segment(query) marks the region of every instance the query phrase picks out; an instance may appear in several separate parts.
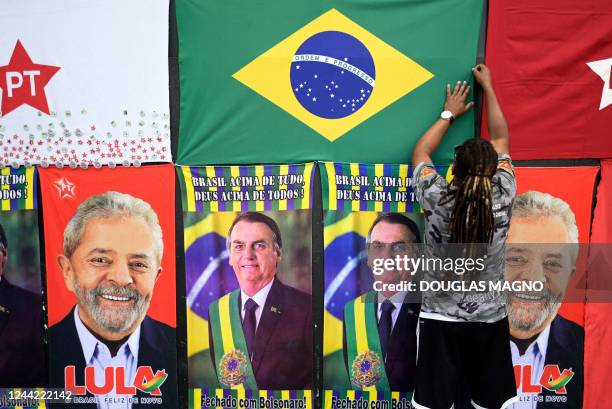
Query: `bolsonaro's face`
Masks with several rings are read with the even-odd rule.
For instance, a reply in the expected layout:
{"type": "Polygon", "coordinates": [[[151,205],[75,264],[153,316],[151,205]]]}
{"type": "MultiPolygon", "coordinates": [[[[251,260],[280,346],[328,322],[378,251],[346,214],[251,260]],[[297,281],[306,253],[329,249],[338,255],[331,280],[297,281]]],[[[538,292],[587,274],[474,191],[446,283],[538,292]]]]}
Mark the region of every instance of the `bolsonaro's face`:
{"type": "Polygon", "coordinates": [[[241,287],[259,288],[272,280],[276,273],[278,265],[281,259],[281,250],[275,246],[274,241],[273,232],[265,223],[243,221],[238,221],[232,230],[230,240],[230,263],[234,270],[241,287]]]}
{"type": "MultiPolygon", "coordinates": [[[[368,253],[368,264],[372,270],[376,259],[393,259],[397,256],[404,257],[413,255],[412,245],[415,241],[412,233],[404,224],[390,223],[382,221],[374,226],[370,235],[370,242],[367,247],[368,253]]],[[[396,269],[385,269],[383,273],[375,278],[386,284],[398,283],[410,277],[410,271],[403,270],[398,272],[396,269]]]]}

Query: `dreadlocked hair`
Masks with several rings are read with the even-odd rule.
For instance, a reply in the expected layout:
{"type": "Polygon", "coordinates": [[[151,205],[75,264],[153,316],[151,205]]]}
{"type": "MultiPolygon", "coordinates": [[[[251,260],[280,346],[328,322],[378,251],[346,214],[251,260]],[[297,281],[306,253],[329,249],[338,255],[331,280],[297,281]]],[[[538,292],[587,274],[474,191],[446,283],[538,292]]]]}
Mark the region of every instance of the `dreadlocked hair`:
{"type": "Polygon", "coordinates": [[[450,243],[490,243],[493,237],[494,227],[494,221],[492,205],[492,178],[496,171],[497,165],[497,154],[490,142],[479,138],[475,138],[467,141],[456,149],[453,171],[454,177],[448,188],[447,195],[448,201],[455,199],[449,226],[450,243]]]}

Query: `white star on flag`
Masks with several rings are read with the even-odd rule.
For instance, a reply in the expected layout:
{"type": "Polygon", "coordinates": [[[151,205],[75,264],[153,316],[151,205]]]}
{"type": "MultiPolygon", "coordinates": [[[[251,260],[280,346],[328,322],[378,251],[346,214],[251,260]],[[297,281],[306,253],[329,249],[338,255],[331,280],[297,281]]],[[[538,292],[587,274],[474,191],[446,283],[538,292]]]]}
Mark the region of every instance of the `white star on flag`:
{"type": "Polygon", "coordinates": [[[67,198],[71,198],[73,197],[75,193],[74,191],[75,185],[65,178],[62,178],[55,181],[54,184],[58,191],[58,193],[61,199],[67,198]]]}
{"type": "Polygon", "coordinates": [[[597,74],[604,82],[599,110],[601,110],[612,104],[612,88],[610,80],[611,79],[612,61],[612,57],[607,59],[588,62],[587,64],[591,70],[597,74]]]}

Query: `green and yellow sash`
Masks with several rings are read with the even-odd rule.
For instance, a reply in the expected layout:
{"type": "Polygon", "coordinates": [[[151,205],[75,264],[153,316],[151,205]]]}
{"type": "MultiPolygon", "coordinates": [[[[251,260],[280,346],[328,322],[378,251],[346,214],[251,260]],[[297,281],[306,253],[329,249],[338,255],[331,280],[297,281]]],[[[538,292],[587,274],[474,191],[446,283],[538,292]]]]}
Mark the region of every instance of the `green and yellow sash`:
{"type": "Polygon", "coordinates": [[[379,336],[375,309],[377,292],[369,292],[347,303],[344,310],[346,346],[350,380],[355,389],[367,391],[391,391],[385,368],[379,336]]]}
{"type": "Polygon", "coordinates": [[[209,313],[210,324],[212,333],[218,379],[222,388],[257,390],[257,386],[250,360],[241,322],[241,317],[238,306],[238,302],[240,295],[240,289],[237,289],[210,304],[209,313]]]}

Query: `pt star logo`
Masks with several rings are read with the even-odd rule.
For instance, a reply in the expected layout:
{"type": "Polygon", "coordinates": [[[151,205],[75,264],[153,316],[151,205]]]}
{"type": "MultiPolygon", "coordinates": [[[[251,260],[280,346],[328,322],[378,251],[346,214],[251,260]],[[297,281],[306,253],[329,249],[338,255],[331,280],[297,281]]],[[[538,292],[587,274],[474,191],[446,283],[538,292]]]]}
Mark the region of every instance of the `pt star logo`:
{"type": "Polygon", "coordinates": [[[605,59],[589,62],[587,64],[591,70],[597,74],[601,78],[604,83],[599,109],[601,110],[612,104],[612,87],[611,78],[612,62],[612,58],[605,59]]]}
{"type": "Polygon", "coordinates": [[[25,104],[49,115],[50,113],[44,88],[60,67],[38,64],[34,63],[20,41],[18,39],[12,54],[8,65],[0,66],[0,89],[2,89],[2,99],[0,109],[4,117],[12,111],[25,104]]]}
{"type": "Polygon", "coordinates": [[[58,191],[60,199],[73,198],[75,193],[74,191],[75,185],[65,178],[62,178],[55,181],[54,185],[58,191]]]}

